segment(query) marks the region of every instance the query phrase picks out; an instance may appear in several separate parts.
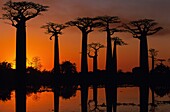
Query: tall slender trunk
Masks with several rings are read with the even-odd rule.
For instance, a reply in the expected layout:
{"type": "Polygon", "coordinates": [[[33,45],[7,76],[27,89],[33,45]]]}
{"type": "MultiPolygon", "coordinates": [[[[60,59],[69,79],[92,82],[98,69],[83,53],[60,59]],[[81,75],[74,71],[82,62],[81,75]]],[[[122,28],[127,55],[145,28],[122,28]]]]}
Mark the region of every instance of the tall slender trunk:
{"type": "Polygon", "coordinates": [[[149,93],[148,78],[149,71],[148,60],[148,51],[147,40],[146,36],[142,36],[144,37],[141,37],[140,42],[140,66],[142,74],[141,78],[140,87],[140,112],[148,112],[148,103],[149,93]]]}
{"type": "Polygon", "coordinates": [[[82,106],[81,110],[82,109],[81,111],[83,112],[87,112],[87,107],[88,93],[88,85],[86,79],[87,81],[86,77],[84,76],[86,76],[88,72],[87,56],[87,37],[88,33],[83,31],[82,32],[82,48],[81,63],[81,72],[84,78],[85,77],[85,79],[84,79],[81,85],[81,108],[82,106]]]}
{"type": "Polygon", "coordinates": [[[142,70],[143,75],[146,75],[147,76],[149,72],[148,56],[148,49],[147,40],[146,36],[142,36],[144,37],[141,37],[140,42],[140,66],[142,70]]]}
{"type": "Polygon", "coordinates": [[[113,89],[112,74],[111,76],[112,72],[112,47],[111,42],[110,31],[111,30],[107,29],[107,44],[106,59],[106,65],[107,79],[105,83],[106,100],[107,110],[107,112],[112,112],[113,95],[113,89]]]}
{"type": "Polygon", "coordinates": [[[151,57],[152,61],[152,71],[153,71],[155,67],[154,68],[154,63],[155,59],[154,56],[151,57]]]}
{"type": "Polygon", "coordinates": [[[98,66],[97,65],[97,57],[98,53],[97,55],[97,50],[95,50],[95,54],[93,58],[93,72],[95,72],[96,74],[98,66]]]}
{"type": "Polygon", "coordinates": [[[113,55],[112,61],[113,59],[112,63],[113,61],[113,72],[115,76],[117,72],[117,48],[116,41],[114,41],[113,55]]]}
{"type": "Polygon", "coordinates": [[[112,58],[112,47],[111,42],[110,31],[108,28],[107,33],[107,45],[106,58],[106,70],[109,74],[112,69],[112,60],[111,62],[112,58]]]}
{"type": "MultiPolygon", "coordinates": [[[[152,99],[152,106],[155,106],[155,102],[154,91],[154,87],[151,87],[152,99]]],[[[152,61],[152,71],[153,73],[155,66],[154,68],[155,57],[153,56],[151,57],[152,61]]]]}
{"type": "Polygon", "coordinates": [[[16,112],[26,112],[26,21],[22,20],[17,24],[16,39],[16,93],[15,91],[16,99],[16,112]]]}
{"type": "Polygon", "coordinates": [[[55,34],[54,45],[54,78],[53,76],[54,80],[53,78],[54,84],[53,82],[54,86],[54,112],[59,112],[59,94],[60,88],[59,90],[60,87],[59,86],[58,79],[60,75],[60,71],[59,56],[59,47],[58,36],[59,35],[55,34]]]}
{"type": "Polygon", "coordinates": [[[113,55],[112,61],[113,60],[112,62],[113,66],[113,76],[114,74],[113,79],[113,112],[116,112],[117,110],[117,46],[116,39],[114,42],[113,55]]]}
{"type": "Polygon", "coordinates": [[[58,37],[56,33],[55,37],[54,41],[55,39],[54,46],[54,75],[59,75],[60,71],[59,58],[59,48],[58,37]]]}
{"type": "MultiPolygon", "coordinates": [[[[97,62],[98,51],[96,50],[95,49],[95,54],[93,58],[93,71],[96,77],[97,69],[98,69],[97,62]]],[[[95,82],[93,85],[93,99],[95,103],[95,108],[97,108],[97,93],[98,95],[97,90],[97,84],[95,82]]]]}
{"type": "Polygon", "coordinates": [[[88,71],[87,56],[87,36],[88,34],[87,33],[82,31],[82,49],[81,62],[81,72],[84,74],[86,74],[88,71]]]}

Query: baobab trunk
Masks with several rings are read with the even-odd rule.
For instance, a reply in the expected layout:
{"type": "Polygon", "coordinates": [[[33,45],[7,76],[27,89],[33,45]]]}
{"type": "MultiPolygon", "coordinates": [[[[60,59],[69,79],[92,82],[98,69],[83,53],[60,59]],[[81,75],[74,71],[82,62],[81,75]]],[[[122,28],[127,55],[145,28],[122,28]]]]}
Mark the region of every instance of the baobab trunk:
{"type": "Polygon", "coordinates": [[[97,67],[98,69],[97,64],[97,54],[98,56],[97,51],[95,51],[95,54],[93,60],[93,72],[96,73],[97,71],[97,67]]]}
{"type": "Polygon", "coordinates": [[[152,61],[152,71],[153,71],[155,67],[154,68],[155,63],[155,59],[154,56],[151,57],[152,61]]]}
{"type": "Polygon", "coordinates": [[[148,48],[147,43],[147,39],[144,35],[144,37],[141,37],[140,42],[140,66],[142,70],[142,72],[145,74],[142,74],[147,76],[149,72],[148,59],[148,48]]]}
{"type": "Polygon", "coordinates": [[[59,57],[59,48],[58,37],[59,36],[55,35],[54,42],[54,81],[53,79],[54,83],[54,112],[59,112],[59,94],[60,88],[59,90],[60,86],[59,88],[59,82],[58,84],[59,79],[58,79],[60,76],[60,72],[59,57]]]}
{"type": "Polygon", "coordinates": [[[146,36],[144,36],[140,38],[140,66],[142,74],[141,78],[140,87],[140,112],[148,112],[148,100],[149,94],[148,79],[149,72],[148,59],[148,51],[147,40],[146,36]]]}
{"type": "Polygon", "coordinates": [[[107,47],[106,62],[106,67],[107,75],[106,73],[107,77],[106,75],[107,78],[105,87],[106,97],[107,112],[112,112],[113,95],[113,89],[112,74],[112,47],[111,43],[110,30],[107,30],[107,47]]]}
{"type": "MultiPolygon", "coordinates": [[[[95,50],[95,54],[93,58],[93,70],[95,77],[97,74],[97,67],[98,69],[97,64],[97,58],[98,54],[96,53],[99,51],[95,50]]],[[[95,103],[95,108],[97,108],[97,84],[95,82],[93,85],[93,99],[95,103]]]]}
{"type": "MultiPolygon", "coordinates": [[[[82,31],[82,49],[81,64],[81,70],[83,77],[87,78],[86,77],[86,76],[88,72],[87,57],[87,33],[82,31]]],[[[81,106],[82,112],[87,112],[87,107],[88,93],[88,85],[86,80],[88,79],[85,79],[84,79],[81,85],[81,106]]]]}
{"type": "Polygon", "coordinates": [[[56,34],[54,40],[55,40],[54,43],[54,75],[58,76],[60,74],[60,70],[59,57],[59,50],[58,37],[56,34]]]}
{"type": "Polygon", "coordinates": [[[81,71],[83,74],[84,75],[88,72],[88,68],[87,59],[87,33],[83,32],[82,33],[82,50],[81,63],[81,71]]]}
{"type": "Polygon", "coordinates": [[[117,110],[117,44],[115,40],[114,42],[113,55],[113,62],[112,60],[113,64],[113,112],[116,112],[117,110]]]}
{"type": "Polygon", "coordinates": [[[106,58],[106,69],[109,74],[107,75],[109,75],[112,67],[111,64],[112,60],[111,62],[112,58],[112,47],[111,43],[110,30],[107,30],[107,45],[106,58]]]}
{"type": "Polygon", "coordinates": [[[23,20],[19,22],[16,27],[17,28],[16,35],[16,93],[15,91],[16,97],[16,112],[26,112],[26,24],[24,20],[23,20]]]}
{"type": "Polygon", "coordinates": [[[116,75],[117,71],[117,45],[115,44],[117,44],[115,40],[114,42],[113,55],[113,62],[112,60],[113,64],[113,72],[114,74],[112,75],[116,75]]]}

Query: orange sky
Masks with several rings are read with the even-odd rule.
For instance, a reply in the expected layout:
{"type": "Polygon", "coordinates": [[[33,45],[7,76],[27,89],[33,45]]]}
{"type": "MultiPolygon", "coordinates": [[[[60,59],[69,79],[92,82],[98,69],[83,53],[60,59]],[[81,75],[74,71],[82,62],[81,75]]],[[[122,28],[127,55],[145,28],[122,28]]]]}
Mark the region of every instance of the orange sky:
{"type": "MultiPolygon", "coordinates": [[[[149,48],[154,48],[159,51],[158,57],[161,58],[166,59],[170,58],[170,43],[169,45],[170,39],[170,17],[169,13],[170,7],[169,8],[170,0],[144,0],[140,1],[132,0],[87,0],[83,1],[77,0],[29,0],[38,3],[50,6],[49,11],[45,12],[41,15],[27,22],[27,58],[30,60],[36,56],[40,57],[42,65],[43,65],[42,69],[52,70],[53,66],[53,41],[49,40],[50,35],[44,34],[44,29],[39,28],[43,25],[48,22],[64,23],[77,17],[82,17],[87,16],[92,17],[102,15],[108,15],[119,16],[123,22],[124,21],[135,20],[145,18],[154,19],[157,23],[164,28],[161,32],[148,38],[149,48]]],[[[60,59],[60,63],[66,60],[76,63],[78,71],[80,70],[81,33],[78,29],[73,27],[70,27],[62,31],[64,34],[59,37],[60,59]]],[[[131,71],[132,68],[139,65],[139,40],[132,38],[130,34],[122,33],[117,33],[116,35],[123,39],[128,45],[126,46],[118,47],[118,69],[122,69],[124,71],[131,71]]],[[[8,24],[4,23],[9,21],[0,20],[0,61],[6,61],[14,63],[15,57],[15,33],[16,29],[8,24]]],[[[99,42],[106,45],[106,34],[97,31],[97,28],[95,31],[89,34],[88,43],[95,42],[99,42]]],[[[98,65],[99,69],[105,69],[105,56],[106,54],[105,49],[101,49],[99,53],[98,60],[98,65]]],[[[89,70],[92,70],[92,61],[93,60],[89,59],[89,70]]],[[[2,7],[4,3],[9,0],[0,0],[0,7],[2,7]]],[[[1,9],[0,14],[1,16],[3,12],[1,9]]],[[[20,0],[12,0],[15,1],[22,1],[20,0]]]]}

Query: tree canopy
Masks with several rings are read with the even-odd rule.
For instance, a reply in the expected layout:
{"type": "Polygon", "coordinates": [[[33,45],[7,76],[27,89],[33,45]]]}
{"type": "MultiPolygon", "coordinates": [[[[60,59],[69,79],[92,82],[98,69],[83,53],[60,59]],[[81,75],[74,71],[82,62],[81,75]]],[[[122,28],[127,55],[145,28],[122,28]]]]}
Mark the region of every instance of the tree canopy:
{"type": "Polygon", "coordinates": [[[123,24],[123,26],[126,30],[127,29],[128,32],[132,33],[134,38],[139,38],[140,40],[141,36],[147,36],[152,35],[156,33],[162,29],[164,28],[160,27],[157,27],[157,24],[159,24],[152,19],[139,19],[141,20],[132,21],[127,24],[123,24]]]}
{"type": "Polygon", "coordinates": [[[56,36],[61,35],[62,35],[62,30],[66,28],[67,26],[62,24],[52,23],[54,22],[51,22],[47,23],[47,24],[42,26],[41,28],[47,29],[46,30],[45,34],[46,33],[47,34],[51,34],[50,40],[52,40],[52,37],[56,35],[56,36]]]}
{"type": "Polygon", "coordinates": [[[2,19],[7,19],[11,21],[12,22],[12,26],[15,26],[16,27],[19,22],[22,21],[26,21],[31,19],[32,18],[36,17],[36,16],[41,14],[41,12],[46,11],[47,11],[48,7],[49,8],[48,6],[44,6],[36,3],[24,1],[18,2],[14,2],[11,0],[5,3],[3,8],[1,9],[4,10],[6,13],[2,15],[2,19]]]}

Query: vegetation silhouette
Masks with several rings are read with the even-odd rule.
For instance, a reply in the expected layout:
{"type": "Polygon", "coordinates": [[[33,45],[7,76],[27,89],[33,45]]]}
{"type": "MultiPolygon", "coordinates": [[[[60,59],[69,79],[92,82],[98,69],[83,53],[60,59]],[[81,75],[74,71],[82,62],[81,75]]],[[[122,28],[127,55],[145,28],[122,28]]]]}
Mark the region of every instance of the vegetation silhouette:
{"type": "Polygon", "coordinates": [[[157,23],[154,20],[150,19],[139,19],[141,20],[133,21],[132,21],[127,24],[123,24],[123,26],[128,32],[132,34],[134,38],[136,38],[140,40],[140,66],[142,77],[141,77],[140,94],[140,112],[147,112],[148,110],[148,101],[149,89],[147,83],[148,85],[148,78],[147,78],[149,73],[148,56],[148,51],[147,36],[148,36],[152,35],[156,33],[162,29],[162,27],[157,27],[157,23]]]}
{"type": "Polygon", "coordinates": [[[32,58],[32,62],[30,62],[31,64],[31,68],[33,66],[35,69],[40,70],[41,70],[42,65],[40,61],[41,61],[40,57],[36,56],[32,58]]]}
{"type": "Polygon", "coordinates": [[[25,97],[26,92],[25,88],[26,84],[26,63],[26,22],[31,19],[41,14],[41,12],[46,11],[47,11],[48,6],[45,6],[31,2],[22,1],[20,2],[13,2],[10,0],[3,5],[5,6],[1,9],[7,12],[1,16],[3,17],[1,18],[6,19],[11,21],[11,25],[15,27],[17,31],[16,32],[16,65],[17,79],[16,98],[16,112],[26,112],[26,95],[25,97]]]}
{"type": "MultiPolygon", "coordinates": [[[[88,44],[88,56],[93,59],[93,72],[95,76],[96,78],[97,76],[97,72],[98,68],[97,59],[98,53],[101,48],[105,48],[105,46],[99,43],[92,43],[88,44]]],[[[95,104],[95,106],[94,110],[97,109],[98,109],[97,106],[97,85],[95,82],[93,85],[93,100],[95,104]]]]}
{"type": "MultiPolygon", "coordinates": [[[[39,92],[52,92],[53,88],[53,84],[52,82],[53,78],[52,75],[53,73],[49,71],[40,71],[32,67],[28,67],[27,70],[27,88],[26,95],[30,95],[34,93],[35,94],[39,92]]],[[[149,78],[150,78],[150,84],[154,84],[152,85],[155,89],[155,93],[160,96],[165,96],[163,95],[169,94],[170,90],[169,85],[170,85],[169,80],[169,76],[170,70],[167,66],[163,65],[163,66],[159,64],[154,68],[156,69],[153,75],[151,74],[149,78]],[[164,70],[166,67],[166,74],[164,70]],[[159,66],[158,69],[157,71],[157,66],[159,66]],[[159,68],[163,67],[163,69],[159,68]]],[[[76,90],[78,90],[77,86],[81,84],[81,80],[80,73],[74,74],[77,72],[72,72],[73,74],[69,74],[65,72],[62,73],[64,74],[61,73],[60,83],[59,96],[61,96],[65,99],[67,99],[75,95],[76,95],[76,90]]],[[[1,82],[0,80],[0,98],[4,101],[10,100],[11,94],[11,92],[16,89],[13,85],[9,85],[9,83],[5,86],[4,82],[8,82],[9,78],[9,77],[13,77],[15,72],[13,69],[7,69],[3,70],[5,71],[4,73],[12,73],[10,74],[3,74],[2,70],[0,68],[0,74],[1,72],[0,79],[1,81],[1,79],[5,81],[1,82]],[[3,76],[5,77],[2,79],[2,75],[3,76]]],[[[117,75],[117,86],[123,86],[127,85],[132,86],[137,86],[139,85],[139,81],[135,80],[139,78],[137,74],[118,72],[117,75]]],[[[104,87],[106,78],[106,72],[98,70],[96,76],[93,72],[88,74],[88,79],[89,84],[93,86],[95,84],[100,87],[104,87]]],[[[71,62],[66,61],[66,65],[65,63],[64,66],[68,65],[69,67],[71,62]]],[[[68,71],[72,70],[68,67],[64,67],[65,68],[63,69],[68,68],[70,69],[63,71],[68,71]]],[[[75,66],[73,62],[71,67],[75,68],[75,66]]],[[[98,105],[96,109],[101,109],[99,105],[98,105]]],[[[158,105],[156,101],[155,105],[158,105]]],[[[14,77],[13,81],[16,78],[14,77]]],[[[119,104],[120,103],[116,104],[119,105],[119,104]]]]}
{"type": "Polygon", "coordinates": [[[76,64],[74,63],[69,62],[71,61],[66,61],[62,62],[62,64],[60,65],[61,69],[61,74],[66,75],[73,75],[78,73],[76,69],[76,64]]]}

